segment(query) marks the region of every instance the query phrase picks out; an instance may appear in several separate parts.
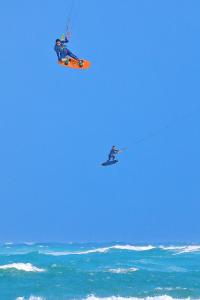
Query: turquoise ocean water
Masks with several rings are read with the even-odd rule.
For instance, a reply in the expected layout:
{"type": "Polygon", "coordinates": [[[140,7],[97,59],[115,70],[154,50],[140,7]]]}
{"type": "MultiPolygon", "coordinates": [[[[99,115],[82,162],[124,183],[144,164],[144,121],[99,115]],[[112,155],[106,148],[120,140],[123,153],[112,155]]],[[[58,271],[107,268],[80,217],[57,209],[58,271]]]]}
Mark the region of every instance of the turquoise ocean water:
{"type": "Polygon", "coordinates": [[[76,244],[72,243],[68,244],[35,244],[31,243],[17,244],[8,243],[0,245],[0,300],[35,300],[100,299],[137,299],[160,300],[183,299],[200,299],[200,245],[139,245],[115,243],[109,244],[76,244]]]}

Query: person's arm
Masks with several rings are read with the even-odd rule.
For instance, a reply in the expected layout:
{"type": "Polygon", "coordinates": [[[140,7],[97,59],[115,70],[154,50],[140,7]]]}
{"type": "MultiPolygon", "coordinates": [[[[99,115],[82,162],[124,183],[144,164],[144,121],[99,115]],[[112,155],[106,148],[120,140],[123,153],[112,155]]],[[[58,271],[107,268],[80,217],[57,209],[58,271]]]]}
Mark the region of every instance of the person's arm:
{"type": "Polygon", "coordinates": [[[59,61],[61,61],[60,53],[59,49],[55,46],[55,48],[54,49],[57,55],[59,61]]]}
{"type": "Polygon", "coordinates": [[[69,40],[66,36],[64,40],[61,40],[61,43],[64,44],[69,42],[69,40]]]}

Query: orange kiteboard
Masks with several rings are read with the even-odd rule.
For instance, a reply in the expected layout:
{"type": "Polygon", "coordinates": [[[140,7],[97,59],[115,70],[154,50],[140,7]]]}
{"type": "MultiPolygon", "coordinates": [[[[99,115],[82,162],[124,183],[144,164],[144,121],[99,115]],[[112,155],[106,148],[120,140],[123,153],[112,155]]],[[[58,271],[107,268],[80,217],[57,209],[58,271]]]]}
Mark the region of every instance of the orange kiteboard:
{"type": "Polygon", "coordinates": [[[70,58],[65,61],[59,61],[58,63],[63,66],[76,69],[88,69],[90,66],[90,62],[86,60],[82,59],[81,58],[81,62],[76,60],[72,58],[70,58]]]}

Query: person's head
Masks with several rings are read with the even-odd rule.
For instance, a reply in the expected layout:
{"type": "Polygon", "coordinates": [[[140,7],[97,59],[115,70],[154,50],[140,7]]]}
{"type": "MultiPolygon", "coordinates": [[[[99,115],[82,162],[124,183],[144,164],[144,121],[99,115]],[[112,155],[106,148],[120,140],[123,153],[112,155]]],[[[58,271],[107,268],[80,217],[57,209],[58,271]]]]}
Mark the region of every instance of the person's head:
{"type": "Polygon", "coordinates": [[[112,148],[114,149],[115,147],[113,144],[112,148]]]}
{"type": "Polygon", "coordinates": [[[60,46],[61,44],[61,40],[60,39],[56,39],[56,45],[60,46]]]}

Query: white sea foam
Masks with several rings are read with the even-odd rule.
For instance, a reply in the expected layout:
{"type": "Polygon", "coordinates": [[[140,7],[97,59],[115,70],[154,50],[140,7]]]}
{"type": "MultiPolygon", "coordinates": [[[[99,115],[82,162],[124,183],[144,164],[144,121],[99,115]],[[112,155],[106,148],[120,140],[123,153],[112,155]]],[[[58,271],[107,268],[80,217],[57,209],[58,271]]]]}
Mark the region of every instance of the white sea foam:
{"type": "Polygon", "coordinates": [[[133,267],[131,268],[120,268],[112,269],[108,269],[108,272],[112,273],[121,274],[125,274],[133,272],[138,271],[138,269],[133,267]]]}
{"type": "Polygon", "coordinates": [[[146,251],[150,250],[155,249],[155,247],[151,245],[143,246],[126,245],[125,245],[116,245],[109,248],[122,250],[137,251],[146,251]]]}
{"type": "Polygon", "coordinates": [[[181,250],[185,248],[187,246],[159,246],[160,249],[165,250],[173,250],[171,251],[175,250],[173,251],[180,250],[181,250]]]}
{"type": "Polygon", "coordinates": [[[163,250],[173,251],[177,252],[175,254],[189,253],[192,252],[200,252],[200,245],[184,245],[182,246],[160,246],[159,248],[163,250]]]}
{"type": "Polygon", "coordinates": [[[177,254],[187,253],[196,252],[200,252],[200,245],[188,245],[190,246],[186,246],[182,249],[177,254]]]}
{"type": "Polygon", "coordinates": [[[104,253],[108,251],[110,249],[106,247],[104,248],[99,248],[83,251],[72,252],[68,251],[54,251],[41,253],[43,254],[57,256],[74,255],[84,255],[94,253],[104,253]]]}
{"type": "MultiPolygon", "coordinates": [[[[166,295],[156,296],[152,297],[148,296],[144,298],[132,297],[122,297],[118,296],[102,297],[97,297],[93,295],[89,295],[85,300],[127,300],[125,299],[132,300],[189,300],[192,298],[174,298],[170,296],[166,295]]],[[[199,298],[195,300],[200,300],[199,298]]]]}
{"type": "Polygon", "coordinates": [[[33,266],[31,263],[11,263],[13,264],[1,265],[0,264],[0,269],[2,270],[15,269],[20,271],[33,272],[42,272],[46,270],[33,266]]]}
{"type": "Polygon", "coordinates": [[[84,255],[94,253],[105,253],[111,250],[119,250],[138,251],[145,251],[154,249],[155,247],[150,245],[146,246],[142,246],[124,245],[114,245],[114,246],[98,248],[82,251],[76,251],[72,252],[70,251],[58,251],[40,252],[40,253],[48,255],[58,256],[71,255],[84,255]]]}

